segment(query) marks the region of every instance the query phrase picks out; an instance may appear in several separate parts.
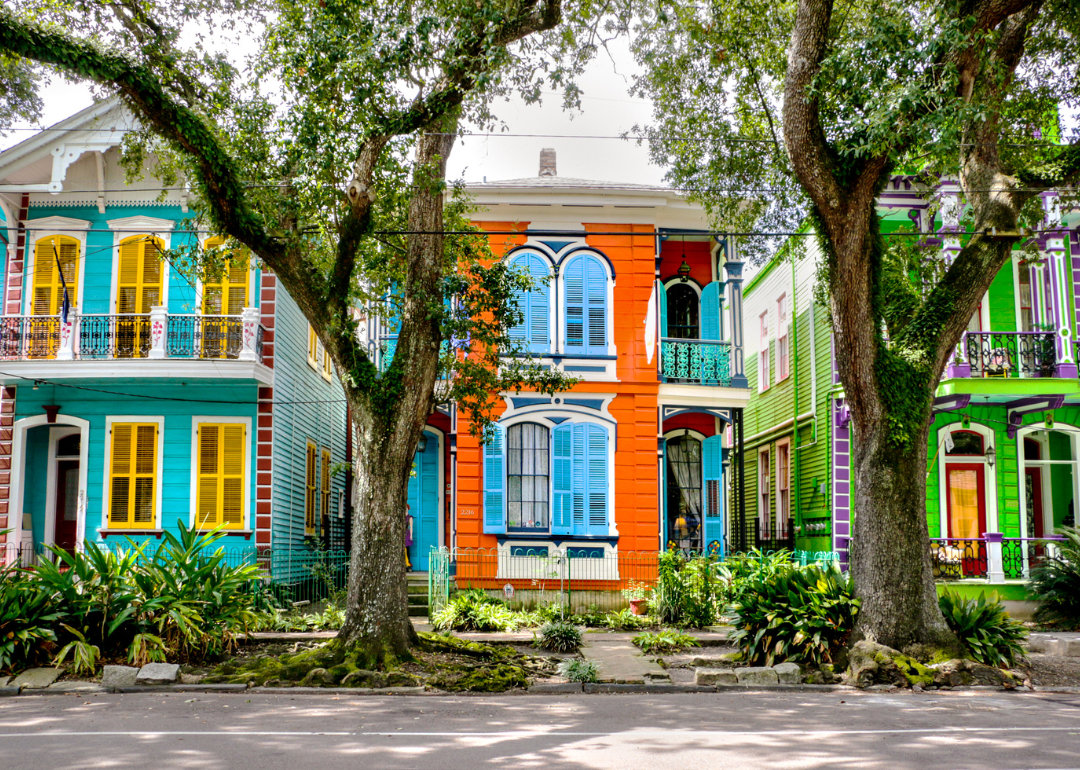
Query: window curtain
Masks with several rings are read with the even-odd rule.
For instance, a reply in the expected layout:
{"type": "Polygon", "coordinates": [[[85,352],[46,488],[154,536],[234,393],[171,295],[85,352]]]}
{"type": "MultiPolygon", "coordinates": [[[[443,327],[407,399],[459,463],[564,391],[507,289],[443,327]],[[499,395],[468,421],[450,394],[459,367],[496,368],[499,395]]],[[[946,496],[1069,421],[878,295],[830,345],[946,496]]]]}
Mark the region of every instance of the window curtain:
{"type": "Polygon", "coordinates": [[[669,443],[668,450],[672,468],[678,482],[681,499],[689,513],[696,517],[700,517],[700,492],[702,485],[701,477],[700,446],[696,441],[683,440],[669,443]]]}

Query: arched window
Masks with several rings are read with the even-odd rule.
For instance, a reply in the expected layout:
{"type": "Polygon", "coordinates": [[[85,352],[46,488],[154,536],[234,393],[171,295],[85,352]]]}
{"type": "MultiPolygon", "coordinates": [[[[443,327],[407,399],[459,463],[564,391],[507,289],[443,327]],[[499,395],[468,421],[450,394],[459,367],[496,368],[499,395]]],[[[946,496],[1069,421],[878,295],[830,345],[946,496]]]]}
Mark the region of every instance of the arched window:
{"type": "Polygon", "coordinates": [[[665,546],[669,546],[673,543],[680,548],[698,550],[702,549],[702,443],[689,435],[668,439],[666,447],[667,469],[666,477],[667,531],[665,546]]]}
{"type": "Polygon", "coordinates": [[[699,339],[699,296],[693,287],[685,283],[678,283],[671,286],[666,290],[667,308],[667,327],[664,333],[666,337],[677,339],[699,339]]]}
{"type": "Polygon", "coordinates": [[[565,320],[565,352],[589,355],[602,355],[607,353],[607,319],[606,315],[607,285],[607,271],[598,258],[584,255],[572,259],[564,272],[565,320]]]}
{"type": "Polygon", "coordinates": [[[34,286],[31,311],[33,315],[58,315],[61,311],[66,286],[69,301],[72,306],[78,305],[78,265],[80,242],[73,238],[61,235],[56,235],[39,240],[36,244],[34,270],[34,286]]]}
{"type": "MultiPolygon", "coordinates": [[[[117,319],[115,335],[115,353],[117,357],[142,357],[146,355],[151,345],[149,315],[151,307],[162,305],[163,281],[162,241],[149,235],[135,235],[121,241],[119,245],[116,310],[117,314],[125,317],[117,319]]],[[[84,337],[94,337],[84,333],[84,337]]]]}
{"type": "Polygon", "coordinates": [[[507,517],[507,531],[518,531],[549,530],[549,428],[535,423],[520,423],[506,429],[507,517]]]}
{"type": "Polygon", "coordinates": [[[973,431],[961,430],[951,432],[952,448],[947,448],[946,454],[955,455],[980,456],[984,454],[983,443],[983,437],[979,434],[973,431]]]}
{"type": "Polygon", "coordinates": [[[514,293],[518,311],[522,314],[522,321],[510,329],[511,338],[528,346],[529,353],[544,354],[550,352],[549,299],[549,271],[547,263],[537,254],[527,253],[513,259],[512,265],[524,271],[533,279],[533,288],[528,291],[521,291],[514,293]]]}
{"type": "MultiPolygon", "coordinates": [[[[203,296],[203,313],[207,315],[217,315],[222,314],[239,316],[248,302],[250,255],[244,250],[228,254],[226,263],[214,266],[219,270],[207,269],[204,273],[203,296]]],[[[215,237],[204,243],[207,251],[223,246],[225,239],[221,237],[215,237]]]]}

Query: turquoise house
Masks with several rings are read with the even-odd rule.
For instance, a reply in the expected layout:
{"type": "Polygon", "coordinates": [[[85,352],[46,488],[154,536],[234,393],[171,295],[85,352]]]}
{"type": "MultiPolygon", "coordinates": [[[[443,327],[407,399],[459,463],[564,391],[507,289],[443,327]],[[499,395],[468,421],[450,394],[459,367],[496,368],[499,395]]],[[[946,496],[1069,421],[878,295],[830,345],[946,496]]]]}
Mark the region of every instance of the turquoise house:
{"type": "Polygon", "coordinates": [[[181,523],[203,529],[222,527],[227,549],[259,554],[345,547],[348,455],[344,393],[331,364],[295,302],[255,255],[232,254],[224,271],[193,276],[171,263],[170,248],[213,249],[222,242],[197,224],[183,185],[165,186],[148,172],[128,184],[118,148],[135,120],[116,100],[105,100],[0,153],[0,298],[0,560],[30,562],[52,545],[71,550],[86,541],[125,545],[128,538],[153,543],[181,523]]]}

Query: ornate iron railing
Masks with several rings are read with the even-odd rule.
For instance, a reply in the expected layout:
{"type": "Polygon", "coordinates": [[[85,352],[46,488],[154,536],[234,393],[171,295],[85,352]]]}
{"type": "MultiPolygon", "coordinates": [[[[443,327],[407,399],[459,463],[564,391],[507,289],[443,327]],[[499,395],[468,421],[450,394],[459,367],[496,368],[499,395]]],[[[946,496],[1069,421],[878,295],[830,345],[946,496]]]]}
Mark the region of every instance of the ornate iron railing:
{"type": "Polygon", "coordinates": [[[984,538],[932,538],[930,543],[932,571],[935,579],[955,580],[969,578],[988,578],[988,567],[987,544],[984,538]]]}
{"type": "Polygon", "coordinates": [[[48,358],[54,358],[59,347],[60,337],[60,327],[58,318],[54,316],[10,316],[0,318],[0,357],[9,360],[48,358]]]}
{"type": "Polygon", "coordinates": [[[1057,556],[1059,547],[1056,541],[1063,539],[1057,536],[1050,538],[1003,538],[1002,543],[1002,564],[1005,577],[1011,579],[1025,579],[1030,577],[1031,570],[1050,558],[1057,556]]]}
{"type": "Polygon", "coordinates": [[[1056,363],[1055,334],[1048,332],[968,332],[965,336],[964,348],[971,370],[971,377],[1054,377],[1056,363]]]}
{"type": "Polygon", "coordinates": [[[731,346],[729,342],[664,338],[661,340],[660,373],[662,381],[721,386],[731,386],[731,346]]]}
{"type": "Polygon", "coordinates": [[[266,329],[262,324],[259,324],[257,328],[256,337],[256,354],[259,361],[263,361],[263,357],[264,341],[266,329]]]}
{"type": "Polygon", "coordinates": [[[77,357],[84,359],[141,358],[146,357],[151,345],[150,314],[140,315],[83,315],[78,318],[77,357]]]}
{"type": "Polygon", "coordinates": [[[243,324],[240,316],[210,315],[170,315],[167,322],[166,339],[166,355],[170,357],[191,358],[238,358],[243,346],[243,324]]]}

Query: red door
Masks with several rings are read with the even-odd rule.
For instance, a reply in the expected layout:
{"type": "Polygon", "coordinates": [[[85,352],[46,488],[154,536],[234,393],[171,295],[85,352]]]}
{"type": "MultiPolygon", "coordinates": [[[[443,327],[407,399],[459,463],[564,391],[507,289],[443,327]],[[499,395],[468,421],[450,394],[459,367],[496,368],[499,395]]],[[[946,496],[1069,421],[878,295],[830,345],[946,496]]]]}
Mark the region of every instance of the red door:
{"type": "MultiPolygon", "coordinates": [[[[948,534],[950,538],[972,541],[980,538],[986,530],[986,503],[984,495],[984,477],[985,469],[982,464],[969,463],[946,463],[948,534]]],[[[962,551],[962,571],[966,577],[985,573],[984,555],[976,542],[956,542],[949,545],[962,551]]]]}
{"type": "Polygon", "coordinates": [[[70,552],[74,550],[76,544],[79,478],[79,460],[58,460],[57,465],[57,475],[54,539],[55,546],[70,552]]]}

